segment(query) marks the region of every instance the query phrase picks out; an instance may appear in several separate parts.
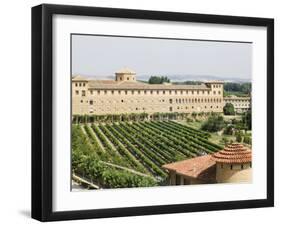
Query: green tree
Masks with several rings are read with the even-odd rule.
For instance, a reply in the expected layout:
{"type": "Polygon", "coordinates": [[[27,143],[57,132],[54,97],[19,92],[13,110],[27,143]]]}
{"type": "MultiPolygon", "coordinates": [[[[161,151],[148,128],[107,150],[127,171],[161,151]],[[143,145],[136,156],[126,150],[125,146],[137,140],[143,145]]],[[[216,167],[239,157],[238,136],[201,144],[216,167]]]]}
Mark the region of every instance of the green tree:
{"type": "Polygon", "coordinates": [[[224,127],[224,123],[223,118],[222,116],[210,116],[206,122],[202,125],[201,129],[205,131],[211,132],[215,132],[219,131],[224,127]]]}
{"type": "Polygon", "coordinates": [[[253,129],[252,128],[252,120],[251,111],[249,111],[245,113],[244,114],[242,118],[242,121],[245,127],[249,130],[253,129]]]}
{"type": "Polygon", "coordinates": [[[228,103],[224,106],[223,110],[225,115],[235,115],[235,110],[233,104],[229,103],[228,103]]]}

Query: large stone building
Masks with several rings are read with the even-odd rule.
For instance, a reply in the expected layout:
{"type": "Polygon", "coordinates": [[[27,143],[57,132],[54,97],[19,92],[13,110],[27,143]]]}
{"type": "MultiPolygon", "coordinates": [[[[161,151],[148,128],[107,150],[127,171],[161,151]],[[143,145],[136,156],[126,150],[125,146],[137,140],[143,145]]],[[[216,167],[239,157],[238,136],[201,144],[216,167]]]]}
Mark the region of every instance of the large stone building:
{"type": "Polygon", "coordinates": [[[252,151],[241,144],[237,143],[234,143],[227,146],[222,150],[212,155],[211,154],[197,157],[190,159],[185,160],[164,165],[163,168],[169,171],[169,184],[172,185],[204,184],[217,183],[250,183],[252,180],[252,151]]]}
{"type": "Polygon", "coordinates": [[[136,73],[128,69],[124,69],[115,73],[115,80],[97,80],[87,79],[80,76],[74,76],[72,79],[72,111],[73,115],[83,115],[92,114],[97,115],[135,113],[146,113],[151,114],[159,112],[165,113],[172,112],[184,113],[201,112],[223,112],[224,101],[223,100],[223,83],[218,81],[204,83],[200,85],[176,85],[168,83],[166,84],[150,84],[143,82],[136,81],[136,73]]]}
{"type": "Polygon", "coordinates": [[[240,97],[232,95],[233,96],[228,96],[224,97],[224,102],[225,104],[230,103],[234,106],[234,109],[236,113],[243,113],[249,111],[251,108],[251,98],[249,97],[240,97]]]}

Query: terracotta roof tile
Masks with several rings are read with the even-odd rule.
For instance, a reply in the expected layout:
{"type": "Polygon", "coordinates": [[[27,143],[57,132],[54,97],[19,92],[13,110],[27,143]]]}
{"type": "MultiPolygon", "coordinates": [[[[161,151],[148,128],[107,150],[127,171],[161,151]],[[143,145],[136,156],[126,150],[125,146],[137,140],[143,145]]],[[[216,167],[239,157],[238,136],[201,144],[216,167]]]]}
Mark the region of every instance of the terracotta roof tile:
{"type": "Polygon", "coordinates": [[[235,163],[248,163],[252,161],[252,151],[241,144],[237,143],[233,143],[233,144],[228,145],[222,150],[218,152],[213,154],[212,156],[214,160],[215,161],[219,163],[230,163],[228,164],[235,163]]]}
{"type": "Polygon", "coordinates": [[[185,160],[164,165],[162,167],[165,169],[172,171],[176,171],[177,174],[179,174],[190,177],[204,180],[209,181],[215,181],[215,170],[216,170],[215,166],[216,162],[213,159],[211,155],[205,155],[203,156],[197,157],[190,159],[185,160]]]}

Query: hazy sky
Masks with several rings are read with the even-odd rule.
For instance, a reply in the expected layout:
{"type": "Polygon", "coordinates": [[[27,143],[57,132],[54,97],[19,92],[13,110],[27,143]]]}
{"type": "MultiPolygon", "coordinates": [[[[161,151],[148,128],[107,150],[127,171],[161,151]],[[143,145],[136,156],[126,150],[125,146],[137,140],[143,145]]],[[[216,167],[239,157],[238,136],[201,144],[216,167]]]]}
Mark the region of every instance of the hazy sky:
{"type": "Polygon", "coordinates": [[[81,35],[72,35],[72,74],[75,75],[93,76],[97,78],[108,78],[121,68],[127,67],[133,70],[137,73],[137,78],[144,78],[151,75],[177,75],[176,78],[187,80],[187,75],[200,76],[210,75],[220,77],[224,79],[238,78],[247,79],[251,79],[252,63],[252,44],[248,43],[215,42],[205,41],[177,40],[138,38],[116,37],[81,35]]]}

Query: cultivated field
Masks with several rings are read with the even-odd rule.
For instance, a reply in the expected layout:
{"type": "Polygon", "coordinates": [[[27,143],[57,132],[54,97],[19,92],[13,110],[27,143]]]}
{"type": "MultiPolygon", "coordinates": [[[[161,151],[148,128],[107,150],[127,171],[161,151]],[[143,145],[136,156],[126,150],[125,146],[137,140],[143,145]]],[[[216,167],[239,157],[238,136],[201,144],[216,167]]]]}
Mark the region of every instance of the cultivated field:
{"type": "Polygon", "coordinates": [[[164,185],[168,173],[161,167],[164,164],[215,152],[223,148],[222,147],[209,141],[209,134],[181,124],[171,121],[148,121],[146,122],[123,122],[110,124],[106,123],[94,124],[80,124],[72,126],[72,166],[73,172],[91,180],[96,185],[103,188],[132,187],[164,185]]]}

